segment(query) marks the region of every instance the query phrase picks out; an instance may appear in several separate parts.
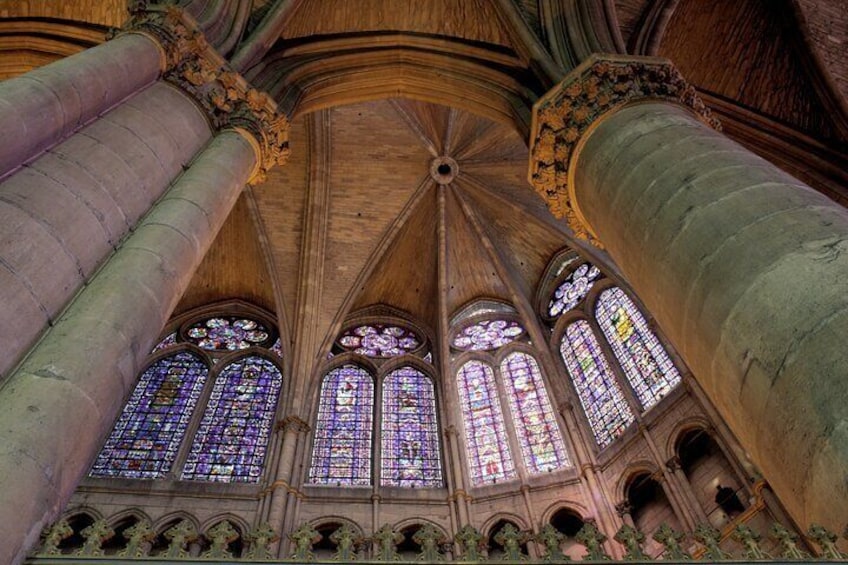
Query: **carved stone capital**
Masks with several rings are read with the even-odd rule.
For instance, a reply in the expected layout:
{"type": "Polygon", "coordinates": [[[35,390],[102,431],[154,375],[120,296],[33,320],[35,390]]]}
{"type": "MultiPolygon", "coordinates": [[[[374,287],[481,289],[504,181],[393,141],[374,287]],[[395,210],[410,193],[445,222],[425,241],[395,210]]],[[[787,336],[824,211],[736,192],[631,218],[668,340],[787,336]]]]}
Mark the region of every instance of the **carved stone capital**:
{"type": "Polygon", "coordinates": [[[304,433],[310,431],[311,429],[307,422],[297,416],[292,415],[278,421],[276,428],[285,432],[292,431],[298,433],[304,433]]]}
{"type": "Polygon", "coordinates": [[[665,462],[665,465],[668,470],[673,473],[680,469],[681,469],[681,459],[676,455],[673,456],[665,462]]]}
{"type": "Polygon", "coordinates": [[[572,158],[578,145],[588,130],[608,113],[630,102],[645,99],[663,100],[683,105],[693,110],[709,126],[720,130],[720,125],[696,94],[694,87],[688,84],[670,61],[661,58],[609,55],[593,55],[573,71],[558,85],[539,100],[534,106],[531,138],[529,180],[539,194],[543,197],[554,216],[565,219],[576,235],[601,247],[576,205],[569,179],[572,158]]]}
{"type": "Polygon", "coordinates": [[[629,501],[624,500],[619,502],[615,504],[615,508],[616,512],[620,517],[624,517],[626,515],[630,515],[632,512],[632,506],[629,501]]]}
{"type": "Polygon", "coordinates": [[[132,8],[130,21],[117,33],[140,33],[156,41],[161,48],[163,61],[163,78],[191,96],[206,114],[211,124],[216,130],[233,129],[245,135],[257,153],[257,166],[249,182],[254,185],[264,181],[268,170],[274,166],[284,164],[289,154],[288,136],[289,122],[286,116],[278,112],[277,105],[269,95],[254,88],[226,62],[207,41],[191,16],[175,5],[149,5],[145,2],[136,2],[132,8]]]}

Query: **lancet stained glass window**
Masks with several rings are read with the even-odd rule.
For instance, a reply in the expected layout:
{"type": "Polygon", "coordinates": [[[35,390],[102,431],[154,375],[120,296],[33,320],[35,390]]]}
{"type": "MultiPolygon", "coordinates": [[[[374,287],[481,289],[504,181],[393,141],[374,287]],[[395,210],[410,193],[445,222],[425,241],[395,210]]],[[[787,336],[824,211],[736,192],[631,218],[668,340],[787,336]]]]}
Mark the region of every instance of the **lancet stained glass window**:
{"type": "Polygon", "coordinates": [[[628,405],[591,328],[586,320],[578,320],[567,327],[560,346],[561,355],[570,375],[599,447],[605,447],[621,434],[635,419],[628,405]]]}
{"type": "Polygon", "coordinates": [[[262,472],[269,437],[282,381],[282,377],[277,367],[268,360],[255,355],[234,361],[224,368],[215,381],[203,418],[196,433],[182,473],[182,479],[224,482],[258,482],[262,472]]]}
{"type": "Polygon", "coordinates": [[[574,270],[568,276],[558,287],[554,292],[548,306],[548,315],[553,318],[572,309],[586,296],[596,280],[601,276],[601,271],[596,267],[590,263],[583,263],[574,270]]]}
{"type": "Polygon", "coordinates": [[[204,349],[212,351],[231,351],[245,349],[252,346],[261,345],[269,339],[270,333],[262,324],[252,319],[241,317],[214,317],[194,324],[186,330],[186,336],[189,341],[204,349]]]}
{"type": "Polygon", "coordinates": [[[515,351],[503,360],[500,367],[506,390],[514,424],[521,448],[525,465],[530,473],[536,474],[554,470],[570,465],[561,434],[556,421],[537,362],[530,354],[515,351]]]}
{"type": "Polygon", "coordinates": [[[464,364],[456,374],[465,431],[469,470],[474,484],[482,484],[515,478],[516,474],[508,443],[503,417],[498,399],[493,371],[490,366],[480,361],[472,360],[464,364]]]}
{"type": "Polygon", "coordinates": [[[208,370],[204,362],[195,355],[187,352],[180,352],[155,362],[143,373],[115,426],[96,460],[90,474],[95,477],[114,477],[150,479],[162,477],[169,472],[206,379],[208,370]]]}
{"type": "Polygon", "coordinates": [[[396,325],[376,324],[358,326],[348,330],[339,338],[337,343],[342,349],[373,358],[389,358],[412,352],[419,348],[422,343],[421,339],[411,330],[396,325]]]}
{"type": "Polygon", "coordinates": [[[668,354],[655,335],[648,327],[647,322],[631,299],[618,287],[613,287],[600,292],[596,306],[596,317],[601,328],[616,357],[642,405],[646,409],[653,406],[680,382],[680,374],[672,362],[668,354]]]}
{"type": "Polygon", "coordinates": [[[458,349],[475,351],[497,349],[515,340],[524,333],[523,327],[515,321],[501,320],[487,320],[465,327],[453,338],[453,346],[458,349]]]}
{"type": "Polygon", "coordinates": [[[374,387],[372,377],[363,369],[354,365],[346,365],[329,371],[322,384],[309,478],[311,484],[371,485],[372,433],[374,387]]]}
{"type": "Polygon", "coordinates": [[[431,379],[413,367],[403,367],[392,372],[382,382],[382,410],[381,441],[382,453],[381,484],[386,485],[408,487],[443,487],[441,467],[434,387],[431,379]]]}

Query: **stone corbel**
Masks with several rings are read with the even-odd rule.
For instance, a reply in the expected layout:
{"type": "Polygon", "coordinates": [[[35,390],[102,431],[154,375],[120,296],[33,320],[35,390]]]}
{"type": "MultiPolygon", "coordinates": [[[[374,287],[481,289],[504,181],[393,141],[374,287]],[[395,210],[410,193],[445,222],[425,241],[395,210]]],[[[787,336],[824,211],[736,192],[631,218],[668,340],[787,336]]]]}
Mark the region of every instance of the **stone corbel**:
{"type": "Polygon", "coordinates": [[[239,74],[232,69],[224,58],[207,42],[194,19],[182,9],[174,5],[152,5],[145,2],[136,2],[131,11],[131,18],[123,28],[112,34],[139,33],[152,39],[161,47],[163,78],[191,96],[206,114],[213,128],[217,130],[233,129],[243,134],[257,152],[257,165],[248,183],[255,184],[263,182],[269,169],[285,163],[289,154],[288,134],[289,122],[286,116],[279,112],[276,102],[267,94],[254,88],[239,74]]]}
{"type": "Polygon", "coordinates": [[[645,99],[661,100],[682,105],[689,108],[711,127],[720,129],[720,125],[696,94],[694,87],[688,84],[669,60],[653,57],[640,57],[596,54],[591,56],[534,105],[531,132],[530,163],[528,179],[555,217],[565,220],[576,236],[602,247],[591,227],[585,220],[575,200],[570,173],[581,142],[592,127],[610,113],[626,104],[645,99]]]}

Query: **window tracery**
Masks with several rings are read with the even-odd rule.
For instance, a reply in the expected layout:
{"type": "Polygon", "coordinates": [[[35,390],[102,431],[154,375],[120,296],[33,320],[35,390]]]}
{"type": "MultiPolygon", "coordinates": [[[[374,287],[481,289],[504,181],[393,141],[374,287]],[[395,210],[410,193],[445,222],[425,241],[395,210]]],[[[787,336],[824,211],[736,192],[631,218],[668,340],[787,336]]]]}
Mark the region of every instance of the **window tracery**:
{"type": "Polygon", "coordinates": [[[465,327],[457,333],[452,342],[453,347],[466,351],[480,351],[497,349],[517,339],[525,333],[523,327],[517,322],[511,320],[497,319],[479,321],[465,327]]]}
{"type": "Polygon", "coordinates": [[[282,384],[282,375],[277,366],[261,354],[276,336],[269,326],[251,317],[219,315],[186,322],[179,330],[168,333],[152,351],[160,357],[144,371],[90,471],[91,477],[112,477],[136,479],[162,479],[175,469],[181,470],[180,479],[221,482],[258,482],[262,473],[268,442],[282,384]],[[187,457],[179,447],[190,440],[187,457]],[[226,362],[212,366],[223,354],[226,362]],[[234,357],[231,352],[250,349],[234,357]],[[199,402],[208,395],[205,406],[199,402]]]}
{"type": "Polygon", "coordinates": [[[586,297],[594,284],[602,275],[600,270],[590,263],[583,263],[570,273],[566,278],[555,290],[548,304],[547,315],[554,318],[572,309],[586,297]]]}
{"type": "Polygon", "coordinates": [[[371,358],[390,358],[413,352],[421,347],[422,341],[412,330],[397,325],[385,324],[364,324],[349,329],[342,334],[337,341],[338,346],[343,350],[348,351],[371,358]]]}

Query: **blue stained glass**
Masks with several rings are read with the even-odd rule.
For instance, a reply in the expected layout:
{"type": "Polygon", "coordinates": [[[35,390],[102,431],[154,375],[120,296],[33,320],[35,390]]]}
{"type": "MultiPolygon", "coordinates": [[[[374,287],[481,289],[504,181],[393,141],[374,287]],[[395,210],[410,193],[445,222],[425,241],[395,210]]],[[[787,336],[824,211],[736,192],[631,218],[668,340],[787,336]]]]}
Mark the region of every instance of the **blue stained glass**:
{"type": "Polygon", "coordinates": [[[235,360],[225,367],[215,381],[204,415],[194,439],[182,473],[182,479],[224,482],[258,482],[261,475],[282,382],[282,377],[277,367],[269,360],[256,356],[235,360]]]}
{"type": "Polygon", "coordinates": [[[516,474],[508,443],[503,417],[498,399],[492,367],[480,361],[473,360],[464,364],[457,373],[457,379],[464,425],[469,469],[473,484],[477,485],[516,478],[516,474]]]}
{"type": "Polygon", "coordinates": [[[621,434],[635,419],[612,372],[596,338],[586,320],[578,320],[567,327],[560,346],[561,355],[570,375],[599,447],[605,447],[621,434]]]}
{"type": "Polygon", "coordinates": [[[501,363],[501,373],[505,383],[511,412],[521,448],[525,465],[530,473],[537,474],[565,467],[570,465],[561,434],[556,421],[537,362],[531,355],[521,352],[509,354],[501,363]]]}
{"type": "Polygon", "coordinates": [[[94,477],[115,477],[153,479],[162,477],[169,472],[206,379],[208,371],[204,362],[192,353],[180,352],[160,360],[149,367],[141,376],[132,394],[93,466],[90,474],[94,477]]]}
{"type": "Polygon", "coordinates": [[[150,353],[154,353],[171,346],[175,345],[177,342],[177,336],[176,332],[175,332],[168,335],[159,342],[150,353]]]}
{"type": "Polygon", "coordinates": [[[345,485],[371,485],[372,432],[374,387],[372,377],[362,368],[352,365],[345,365],[329,372],[323,380],[321,392],[308,482],[314,484],[345,485]]]}
{"type": "Polygon", "coordinates": [[[619,287],[612,287],[600,293],[596,307],[596,317],[601,328],[616,357],[642,405],[646,409],[650,408],[679,384],[681,377],[665,349],[661,344],[632,300],[619,287]]]}
{"type": "Polygon", "coordinates": [[[279,357],[282,358],[283,354],[281,340],[282,339],[278,338],[277,339],[274,343],[270,349],[279,357]]]}
{"type": "Polygon", "coordinates": [[[554,318],[572,309],[588,294],[594,283],[602,275],[599,269],[590,263],[583,263],[570,273],[554,292],[549,302],[548,309],[548,316],[554,318]]]}
{"type": "Polygon", "coordinates": [[[443,487],[434,389],[432,380],[413,367],[403,367],[389,374],[383,381],[382,396],[382,453],[381,484],[386,485],[408,487],[443,487]]]}

